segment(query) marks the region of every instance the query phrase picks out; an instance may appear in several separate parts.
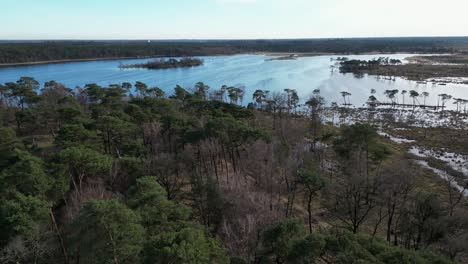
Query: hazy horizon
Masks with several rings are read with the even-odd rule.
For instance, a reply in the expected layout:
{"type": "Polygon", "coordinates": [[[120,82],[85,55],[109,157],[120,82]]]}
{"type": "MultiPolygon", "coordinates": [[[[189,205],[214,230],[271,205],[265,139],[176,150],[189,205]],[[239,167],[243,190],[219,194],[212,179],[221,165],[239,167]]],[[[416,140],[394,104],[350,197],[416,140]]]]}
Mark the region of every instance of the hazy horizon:
{"type": "Polygon", "coordinates": [[[61,39],[57,38],[43,39],[0,39],[0,42],[30,42],[53,41],[105,41],[114,42],[125,41],[134,42],[143,41],[166,42],[176,42],[181,41],[192,42],[215,41],[232,41],[255,40],[269,40],[273,41],[290,40],[328,40],[326,39],[334,40],[341,39],[345,40],[366,39],[409,39],[413,38],[417,39],[432,38],[436,39],[453,38],[468,38],[468,35],[462,35],[456,36],[450,35],[452,36],[387,36],[365,37],[327,37],[319,38],[321,37],[313,38],[314,37],[306,38],[233,38],[229,39],[215,38],[198,38],[160,39],[147,39],[143,38],[137,39],[112,39],[70,38],[66,39],[66,38],[61,39]]]}
{"type": "Polygon", "coordinates": [[[468,7],[468,2],[461,0],[447,0],[442,2],[434,0],[397,0],[386,2],[380,2],[373,0],[320,0],[316,1],[304,0],[206,0],[195,1],[183,0],[164,1],[136,0],[131,2],[122,0],[103,0],[98,2],[90,0],[74,1],[46,0],[41,1],[25,0],[0,0],[0,5],[4,11],[3,16],[6,26],[0,30],[0,39],[5,40],[185,40],[290,39],[368,38],[419,37],[462,37],[467,35],[468,20],[464,19],[464,12],[468,7]]]}

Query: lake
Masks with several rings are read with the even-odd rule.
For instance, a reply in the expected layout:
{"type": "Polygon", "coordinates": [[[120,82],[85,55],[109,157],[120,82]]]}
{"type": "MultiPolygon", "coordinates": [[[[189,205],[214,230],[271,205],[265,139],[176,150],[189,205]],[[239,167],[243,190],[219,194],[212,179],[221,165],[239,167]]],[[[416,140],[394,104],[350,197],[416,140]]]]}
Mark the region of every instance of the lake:
{"type": "MultiPolygon", "coordinates": [[[[332,59],[338,55],[330,56],[302,57],[295,60],[283,60],[265,61],[272,56],[258,55],[237,55],[233,56],[219,56],[203,57],[205,62],[203,66],[192,68],[185,68],[158,70],[136,69],[119,69],[119,64],[145,63],[149,59],[134,59],[79,62],[0,68],[0,83],[15,81],[22,76],[28,76],[36,78],[42,84],[47,81],[54,80],[72,88],[90,83],[96,83],[104,86],[115,83],[143,81],[150,86],[158,86],[170,94],[176,85],[180,85],[185,88],[192,88],[196,82],[202,81],[213,89],[217,89],[225,84],[231,86],[244,86],[246,90],[245,102],[250,101],[252,93],[259,88],[272,91],[282,91],[287,88],[296,89],[302,99],[309,97],[314,89],[320,89],[328,105],[332,102],[343,103],[340,91],[347,91],[351,93],[350,102],[357,106],[363,105],[369,96],[371,88],[377,91],[376,97],[381,101],[387,101],[383,92],[390,89],[407,90],[415,90],[421,93],[425,91],[431,94],[426,100],[427,104],[437,104],[437,94],[446,93],[456,98],[468,99],[468,85],[456,84],[449,84],[445,86],[433,85],[432,83],[422,84],[398,78],[394,81],[376,78],[375,76],[365,76],[359,79],[350,74],[340,74],[337,69],[332,71],[330,66],[336,63],[332,59]]],[[[394,54],[390,55],[368,55],[346,56],[353,59],[371,59],[383,56],[403,60],[413,54],[394,54]]],[[[412,103],[407,93],[405,103],[412,103]]],[[[455,107],[450,101],[450,109],[455,107]]],[[[401,94],[398,101],[402,102],[401,94]]],[[[420,98],[421,104],[424,99],[420,98]]]]}

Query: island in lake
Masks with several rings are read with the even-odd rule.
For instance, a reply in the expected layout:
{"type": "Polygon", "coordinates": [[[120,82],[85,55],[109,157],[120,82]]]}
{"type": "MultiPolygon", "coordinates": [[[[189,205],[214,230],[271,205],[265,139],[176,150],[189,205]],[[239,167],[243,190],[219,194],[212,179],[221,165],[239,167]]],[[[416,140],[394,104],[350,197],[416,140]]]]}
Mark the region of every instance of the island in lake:
{"type": "Polygon", "coordinates": [[[157,69],[181,68],[184,67],[195,67],[203,65],[204,61],[202,59],[194,58],[188,58],[176,59],[170,58],[172,59],[158,59],[146,62],[147,63],[132,64],[124,65],[120,65],[119,68],[136,68],[157,69]]]}

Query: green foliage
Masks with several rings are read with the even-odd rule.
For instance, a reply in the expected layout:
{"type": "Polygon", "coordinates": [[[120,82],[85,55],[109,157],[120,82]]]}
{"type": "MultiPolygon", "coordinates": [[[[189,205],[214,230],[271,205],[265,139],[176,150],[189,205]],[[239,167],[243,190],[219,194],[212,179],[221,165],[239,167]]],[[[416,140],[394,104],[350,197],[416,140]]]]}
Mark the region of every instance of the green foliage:
{"type": "Polygon", "coordinates": [[[73,254],[85,263],[138,263],[140,251],[142,250],[144,241],[144,229],[140,222],[139,216],[123,204],[115,200],[102,201],[92,200],[84,205],[77,219],[74,221],[72,229],[72,238],[70,241],[70,249],[73,254]]]}
{"type": "Polygon", "coordinates": [[[294,244],[287,257],[288,261],[292,263],[313,263],[315,259],[319,258],[323,253],[325,249],[326,243],[326,235],[312,233],[307,236],[302,240],[299,241],[294,244]]]}
{"type": "Polygon", "coordinates": [[[237,120],[229,115],[224,117],[214,118],[207,122],[205,126],[205,132],[207,137],[214,137],[218,139],[227,146],[232,147],[240,146],[241,144],[246,143],[250,140],[254,141],[258,139],[264,139],[268,140],[268,137],[264,131],[257,129],[251,127],[242,122],[237,120]]]}
{"type": "Polygon", "coordinates": [[[30,236],[39,231],[40,227],[47,220],[48,214],[48,204],[42,200],[36,197],[22,194],[18,192],[14,192],[9,198],[0,198],[0,244],[2,245],[9,241],[13,236],[20,235],[30,236]]]}
{"type": "Polygon", "coordinates": [[[439,255],[425,251],[415,251],[403,249],[390,245],[385,241],[364,235],[356,235],[348,232],[340,233],[313,233],[309,235],[305,235],[301,222],[296,220],[286,220],[266,230],[263,235],[259,253],[259,262],[264,263],[314,263],[324,261],[328,263],[341,263],[345,264],[354,263],[371,263],[406,264],[453,263],[439,255]]]}
{"type": "Polygon", "coordinates": [[[142,223],[147,230],[149,235],[155,235],[161,232],[178,228],[181,225],[189,218],[190,210],[184,206],[176,203],[167,199],[167,193],[157,182],[155,177],[150,177],[148,176],[137,179],[136,184],[130,189],[128,203],[129,207],[133,209],[141,215],[142,223]]]}
{"type": "Polygon", "coordinates": [[[112,160],[109,156],[103,155],[96,151],[85,147],[71,147],[61,151],[58,155],[59,162],[63,165],[64,171],[70,177],[75,189],[82,191],[83,182],[91,178],[101,175],[106,175],[110,173],[110,169],[112,165],[112,160]]]}
{"type": "MultiPolygon", "coordinates": [[[[297,243],[301,242],[307,234],[302,221],[295,219],[283,221],[275,225],[264,231],[261,240],[261,245],[259,253],[260,254],[262,263],[272,263],[274,260],[277,263],[285,263],[292,251],[299,250],[295,248],[297,243]]],[[[293,253],[297,255],[297,252],[293,253]]]]}
{"type": "Polygon", "coordinates": [[[402,263],[412,264],[413,263],[452,263],[448,260],[443,258],[444,257],[434,255],[429,257],[427,254],[415,251],[407,250],[392,246],[383,240],[372,238],[362,235],[353,235],[350,233],[340,233],[327,237],[325,249],[327,254],[334,256],[337,260],[336,263],[402,263]]]}
{"type": "Polygon", "coordinates": [[[17,147],[18,140],[17,140],[15,131],[13,129],[6,127],[0,126],[0,169],[1,169],[10,164],[16,156],[15,147],[17,147]]]}
{"type": "Polygon", "coordinates": [[[314,192],[319,190],[325,187],[325,181],[320,175],[317,169],[311,169],[305,170],[307,169],[303,169],[298,172],[298,174],[302,184],[304,184],[306,187],[310,192],[314,192]]]}
{"type": "Polygon", "coordinates": [[[175,104],[168,100],[163,99],[159,98],[147,97],[142,98],[138,97],[129,101],[129,106],[125,110],[130,116],[136,119],[141,122],[142,121],[148,121],[153,120],[160,117],[165,114],[166,116],[175,112],[175,104]]]}
{"type": "Polygon", "coordinates": [[[98,152],[94,150],[83,147],[71,147],[64,150],[59,153],[59,157],[62,163],[67,165],[70,171],[73,171],[80,174],[85,173],[89,175],[96,175],[100,173],[108,173],[112,162],[112,160],[110,157],[103,155],[98,152]]]}
{"type": "Polygon", "coordinates": [[[16,150],[16,159],[14,163],[0,172],[0,192],[7,192],[16,190],[26,195],[40,196],[44,197],[49,189],[50,190],[53,184],[53,179],[45,172],[42,160],[40,158],[33,156],[26,151],[16,150]]]}
{"type": "Polygon", "coordinates": [[[191,263],[198,264],[213,263],[220,264],[230,262],[221,246],[216,240],[209,238],[207,234],[200,228],[188,227],[177,231],[163,233],[152,238],[145,246],[143,263],[191,263]]]}
{"type": "Polygon", "coordinates": [[[97,137],[96,132],[87,129],[81,124],[74,124],[70,125],[66,125],[62,127],[59,131],[57,136],[55,139],[55,143],[59,148],[64,149],[70,147],[75,147],[84,146],[92,148],[96,148],[95,142],[97,141],[97,137]]]}
{"type": "Polygon", "coordinates": [[[367,124],[355,124],[353,125],[344,127],[342,131],[342,136],[336,139],[333,146],[337,154],[341,157],[346,159],[350,159],[353,153],[362,153],[358,155],[364,154],[367,160],[371,160],[378,163],[385,159],[389,156],[390,152],[388,147],[378,141],[378,136],[377,132],[375,128],[367,124]]]}
{"type": "Polygon", "coordinates": [[[228,263],[227,258],[221,246],[216,240],[211,238],[203,228],[188,221],[190,210],[184,206],[176,203],[167,199],[167,194],[163,188],[159,185],[154,177],[144,177],[137,179],[136,185],[131,188],[129,195],[128,205],[141,215],[141,222],[147,231],[148,240],[145,244],[143,255],[144,259],[143,263],[228,263]]]}
{"type": "Polygon", "coordinates": [[[188,112],[192,112],[197,115],[205,115],[218,116],[224,114],[228,114],[237,119],[250,118],[254,116],[251,110],[244,108],[240,106],[219,101],[190,100],[190,102],[186,104],[185,108],[188,112]]]}

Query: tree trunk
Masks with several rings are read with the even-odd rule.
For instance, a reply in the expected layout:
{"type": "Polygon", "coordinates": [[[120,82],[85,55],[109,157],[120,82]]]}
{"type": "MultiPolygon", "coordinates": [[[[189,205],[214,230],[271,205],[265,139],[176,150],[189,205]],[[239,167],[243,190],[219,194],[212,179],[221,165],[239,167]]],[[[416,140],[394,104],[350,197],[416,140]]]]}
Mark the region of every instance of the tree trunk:
{"type": "Polygon", "coordinates": [[[309,190],[308,201],[307,207],[308,213],[308,219],[309,233],[311,234],[313,230],[312,229],[312,210],[311,206],[313,194],[312,191],[309,190]]]}
{"type": "Polygon", "coordinates": [[[52,208],[49,208],[49,214],[51,218],[52,223],[56,233],[62,252],[64,260],[64,264],[68,264],[69,263],[68,259],[68,255],[64,244],[63,238],[61,235],[60,230],[59,230],[56,222],[55,217],[53,213],[52,208]]]}

